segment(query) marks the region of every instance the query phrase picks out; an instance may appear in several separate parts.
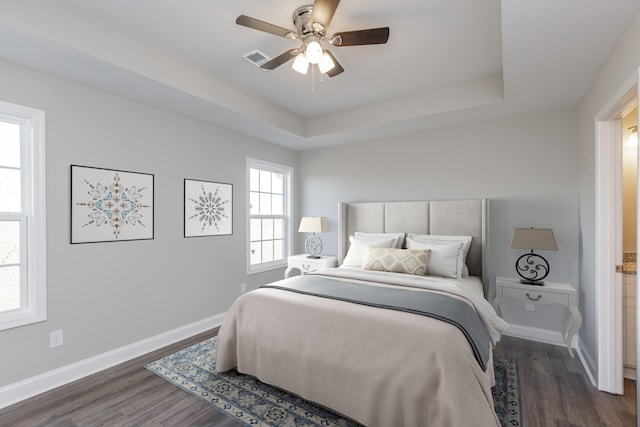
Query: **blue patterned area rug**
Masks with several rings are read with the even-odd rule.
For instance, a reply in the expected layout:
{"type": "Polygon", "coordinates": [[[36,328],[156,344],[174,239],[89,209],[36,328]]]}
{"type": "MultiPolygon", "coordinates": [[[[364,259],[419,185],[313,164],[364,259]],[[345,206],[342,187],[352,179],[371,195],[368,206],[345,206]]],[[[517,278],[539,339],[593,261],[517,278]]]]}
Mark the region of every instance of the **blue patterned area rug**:
{"type": "MultiPolygon", "coordinates": [[[[219,411],[242,424],[249,426],[358,426],[360,425],[302,399],[263,383],[255,378],[232,371],[219,374],[215,370],[217,343],[217,336],[145,365],[147,369],[205,402],[219,411]]],[[[516,362],[504,359],[494,359],[496,385],[492,390],[496,412],[503,426],[522,426],[522,421],[520,411],[521,403],[519,387],[519,375],[516,362]]]]}

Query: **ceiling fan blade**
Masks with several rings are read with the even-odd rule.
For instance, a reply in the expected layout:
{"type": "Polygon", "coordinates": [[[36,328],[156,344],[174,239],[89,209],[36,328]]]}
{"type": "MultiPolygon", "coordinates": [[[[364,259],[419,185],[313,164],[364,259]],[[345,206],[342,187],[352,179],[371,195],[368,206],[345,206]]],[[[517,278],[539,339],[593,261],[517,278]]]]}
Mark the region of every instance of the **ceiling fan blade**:
{"type": "Polygon", "coordinates": [[[295,48],[287,51],[272,59],[266,63],[262,64],[260,68],[267,70],[272,70],[292,59],[299,53],[299,49],[295,48]]]}
{"type": "Polygon", "coordinates": [[[236,24],[268,33],[278,36],[288,38],[297,38],[297,34],[295,32],[285,28],[281,27],[244,15],[240,15],[236,20],[236,24]]]}
{"type": "Polygon", "coordinates": [[[338,75],[342,73],[344,69],[339,63],[335,57],[329,50],[325,50],[326,53],[330,56],[333,61],[335,65],[334,68],[333,68],[326,73],[329,77],[333,77],[338,75]]]}
{"type": "Polygon", "coordinates": [[[340,2],[340,0],[315,0],[313,5],[311,18],[310,22],[315,31],[322,33],[324,33],[324,31],[329,25],[340,2]],[[317,23],[321,25],[321,27],[314,26],[314,23],[317,23]]]}
{"type": "Polygon", "coordinates": [[[390,31],[388,26],[379,28],[360,30],[336,33],[331,38],[332,44],[335,46],[348,46],[361,45],[384,44],[388,41],[390,31]]]}

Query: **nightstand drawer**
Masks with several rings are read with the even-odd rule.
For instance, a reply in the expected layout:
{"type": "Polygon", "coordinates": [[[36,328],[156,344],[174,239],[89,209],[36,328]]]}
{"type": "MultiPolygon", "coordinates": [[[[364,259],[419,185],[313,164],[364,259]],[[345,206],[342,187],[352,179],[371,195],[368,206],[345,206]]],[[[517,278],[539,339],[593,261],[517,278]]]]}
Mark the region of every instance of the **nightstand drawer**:
{"type": "Polygon", "coordinates": [[[505,287],[502,291],[503,293],[503,297],[517,298],[523,301],[529,301],[533,303],[540,304],[556,303],[568,306],[569,304],[569,296],[566,294],[547,292],[543,290],[519,289],[505,287]]]}
{"type": "Polygon", "coordinates": [[[291,263],[291,267],[299,268],[303,273],[311,272],[319,269],[323,267],[325,264],[324,262],[320,262],[306,261],[308,262],[300,261],[296,261],[298,262],[291,263]]]}

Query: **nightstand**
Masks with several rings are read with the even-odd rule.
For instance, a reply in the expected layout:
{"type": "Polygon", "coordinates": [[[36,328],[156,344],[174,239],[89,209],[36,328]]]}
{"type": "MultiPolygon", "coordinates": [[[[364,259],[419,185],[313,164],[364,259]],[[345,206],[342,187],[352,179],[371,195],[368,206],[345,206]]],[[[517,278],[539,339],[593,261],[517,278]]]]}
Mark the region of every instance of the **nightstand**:
{"type": "Polygon", "coordinates": [[[307,254],[288,256],[288,267],[283,275],[286,278],[290,277],[293,270],[298,269],[303,274],[309,273],[320,269],[327,268],[337,267],[338,263],[337,257],[333,256],[322,256],[316,259],[308,258],[307,254]]]}
{"type": "Polygon", "coordinates": [[[565,319],[562,331],[562,335],[572,358],[573,352],[571,345],[572,339],[582,325],[582,317],[578,309],[577,304],[576,289],[568,283],[558,283],[546,281],[543,286],[521,284],[519,280],[510,278],[496,277],[496,296],[493,302],[493,305],[498,315],[501,315],[500,304],[503,298],[512,298],[517,299],[529,304],[547,304],[554,303],[562,305],[566,308],[570,316],[565,316],[565,319]]]}

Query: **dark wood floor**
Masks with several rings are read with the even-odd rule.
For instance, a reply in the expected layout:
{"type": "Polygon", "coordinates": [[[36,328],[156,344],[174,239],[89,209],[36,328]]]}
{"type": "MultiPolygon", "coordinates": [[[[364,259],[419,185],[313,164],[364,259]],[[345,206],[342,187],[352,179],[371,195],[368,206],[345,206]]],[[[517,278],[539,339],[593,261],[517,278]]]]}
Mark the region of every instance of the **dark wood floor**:
{"type": "Polygon", "coordinates": [[[636,426],[636,388],[635,381],[625,380],[625,396],[619,396],[601,392],[591,385],[578,357],[571,358],[566,348],[507,337],[503,337],[496,347],[494,356],[517,361],[519,367],[524,427],[596,427],[609,426],[613,427],[636,426]]]}
{"type": "MultiPolygon", "coordinates": [[[[145,369],[143,365],[216,334],[215,330],[191,338],[6,408],[0,410],[0,426],[29,427],[126,426],[238,426],[239,424],[145,369]]],[[[635,426],[635,382],[629,381],[625,383],[626,396],[616,396],[597,391],[590,383],[578,359],[572,359],[565,348],[506,337],[497,345],[495,356],[519,361],[524,427],[542,426],[565,427],[635,426]]]]}

